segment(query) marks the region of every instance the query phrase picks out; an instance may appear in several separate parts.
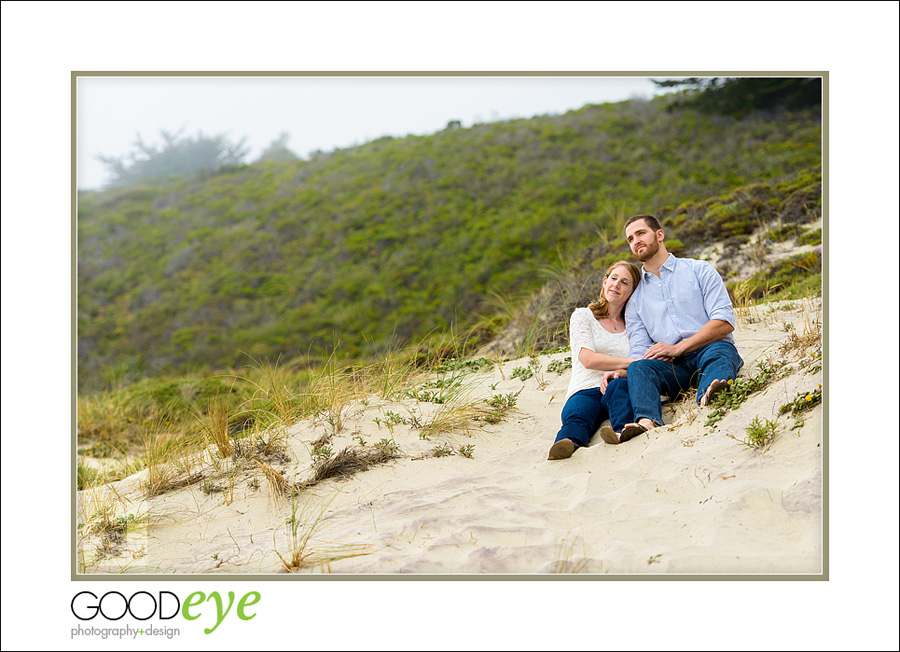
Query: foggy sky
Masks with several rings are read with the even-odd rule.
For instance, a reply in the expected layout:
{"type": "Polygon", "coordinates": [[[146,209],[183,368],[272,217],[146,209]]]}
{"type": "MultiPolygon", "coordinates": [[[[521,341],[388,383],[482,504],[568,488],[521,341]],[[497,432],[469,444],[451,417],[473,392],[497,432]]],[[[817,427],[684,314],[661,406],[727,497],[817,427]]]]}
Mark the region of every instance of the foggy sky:
{"type": "Polygon", "coordinates": [[[192,136],[201,131],[206,135],[225,134],[235,143],[245,136],[249,152],[245,162],[254,161],[283,130],[291,134],[287,147],[303,159],[316,150],[328,151],[360,144],[384,136],[422,135],[443,129],[449,120],[459,120],[464,128],[476,123],[561,113],[584,106],[639,97],[650,98],[658,89],[647,77],[311,77],[172,77],[117,77],[87,76],[77,79],[78,188],[97,189],[107,181],[106,168],[95,155],[120,156],[130,151],[138,133],[146,144],[161,143],[160,129],[192,136]]]}

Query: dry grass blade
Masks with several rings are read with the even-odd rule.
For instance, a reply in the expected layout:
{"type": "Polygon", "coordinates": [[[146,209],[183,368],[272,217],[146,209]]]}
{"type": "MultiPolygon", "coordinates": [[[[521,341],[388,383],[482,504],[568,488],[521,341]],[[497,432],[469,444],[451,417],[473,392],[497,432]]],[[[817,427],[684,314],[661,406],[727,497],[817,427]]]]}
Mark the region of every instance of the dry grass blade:
{"type": "Polygon", "coordinates": [[[338,367],[334,351],[322,368],[311,376],[307,391],[307,399],[310,405],[315,407],[312,411],[318,413],[322,421],[329,425],[332,435],[341,432],[344,427],[345,410],[349,407],[352,401],[364,394],[363,383],[361,375],[352,371],[350,367],[338,367]]]}
{"type": "Polygon", "coordinates": [[[313,549],[311,542],[313,536],[321,527],[327,509],[334,497],[323,504],[306,503],[300,508],[301,492],[296,490],[292,495],[292,505],[291,514],[286,520],[289,537],[289,553],[285,557],[276,549],[275,551],[285,571],[294,573],[311,566],[320,565],[326,570],[330,571],[330,562],[371,553],[371,545],[337,545],[333,544],[323,547],[318,545],[313,549]]]}
{"type": "Polygon", "coordinates": [[[232,456],[232,446],[230,438],[228,424],[229,414],[227,406],[217,395],[208,405],[205,418],[197,416],[201,429],[209,442],[216,447],[222,460],[232,456]]]}
{"type": "Polygon", "coordinates": [[[284,497],[293,492],[295,489],[294,485],[287,480],[267,462],[255,458],[255,462],[264,473],[269,484],[272,495],[278,498],[284,497]]]}
{"type": "Polygon", "coordinates": [[[145,484],[145,488],[147,497],[151,497],[191,485],[199,481],[203,478],[203,474],[199,472],[176,475],[167,475],[145,484]]]}
{"type": "Polygon", "coordinates": [[[486,406],[483,400],[475,400],[470,397],[477,381],[474,377],[464,378],[464,374],[455,373],[448,377],[439,379],[439,384],[442,389],[440,395],[439,406],[432,414],[424,419],[420,434],[421,438],[426,439],[433,435],[462,431],[467,434],[472,423],[480,421],[491,412],[486,406]]]}
{"type": "Polygon", "coordinates": [[[254,388],[252,396],[243,402],[236,416],[245,423],[252,423],[259,432],[277,433],[281,427],[292,424],[304,416],[314,411],[315,407],[309,404],[309,399],[300,393],[300,376],[284,367],[277,361],[273,364],[249,356],[253,363],[250,373],[245,376],[237,376],[237,379],[254,388]]]}
{"type": "Polygon", "coordinates": [[[416,364],[420,354],[421,344],[402,350],[393,341],[384,353],[378,357],[378,360],[362,370],[362,378],[360,384],[360,395],[365,391],[372,392],[387,400],[394,400],[402,397],[406,390],[420,374],[416,364]]]}
{"type": "Polygon", "coordinates": [[[472,422],[484,421],[491,411],[487,409],[482,401],[451,401],[442,405],[428,420],[422,429],[420,435],[423,439],[437,434],[463,431],[467,435],[472,422]]]}
{"type": "Polygon", "coordinates": [[[329,433],[324,434],[315,440],[311,443],[311,447],[314,449],[324,446],[329,445],[334,437],[334,433],[329,433]]]}
{"type": "Polygon", "coordinates": [[[122,495],[111,485],[100,485],[78,492],[77,499],[79,524],[76,539],[76,546],[81,572],[103,560],[118,556],[126,540],[126,536],[130,530],[147,521],[147,514],[128,513],[135,506],[132,500],[122,495]]]}
{"type": "Polygon", "coordinates": [[[156,496],[194,483],[203,478],[202,472],[194,471],[193,467],[197,460],[190,441],[184,438],[179,438],[176,434],[160,432],[160,428],[152,428],[142,432],[142,437],[147,465],[147,474],[142,483],[143,489],[148,497],[156,496]]]}
{"type": "Polygon", "coordinates": [[[808,349],[813,347],[820,346],[822,341],[822,324],[819,317],[812,321],[806,320],[803,325],[802,333],[798,334],[796,329],[791,330],[788,338],[781,346],[779,352],[782,356],[792,352],[797,352],[801,354],[808,349]]]}
{"type": "Polygon", "coordinates": [[[363,471],[374,465],[380,464],[398,457],[398,453],[393,447],[381,446],[376,446],[372,448],[363,448],[355,446],[350,446],[331,457],[320,461],[315,464],[312,478],[305,485],[310,486],[330,477],[348,477],[358,472],[363,471]]]}
{"type": "Polygon", "coordinates": [[[575,555],[578,542],[574,541],[568,542],[564,540],[557,545],[556,558],[549,568],[549,572],[560,574],[574,574],[586,572],[592,560],[588,555],[585,549],[585,544],[583,538],[580,541],[582,552],[580,556],[575,555]]]}
{"type": "Polygon", "coordinates": [[[733,290],[734,302],[734,311],[737,318],[743,327],[749,324],[759,320],[757,307],[752,297],[753,287],[749,279],[737,285],[733,290]]]}

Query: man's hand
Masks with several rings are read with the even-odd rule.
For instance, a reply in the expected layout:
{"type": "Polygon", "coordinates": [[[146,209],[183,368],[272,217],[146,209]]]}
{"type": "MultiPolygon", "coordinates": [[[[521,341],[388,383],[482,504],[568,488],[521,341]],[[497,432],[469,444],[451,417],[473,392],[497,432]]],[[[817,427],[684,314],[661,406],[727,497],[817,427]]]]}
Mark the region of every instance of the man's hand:
{"type": "Polygon", "coordinates": [[[620,369],[621,370],[610,371],[605,373],[601,379],[600,385],[600,389],[601,393],[605,395],[606,390],[608,385],[611,380],[619,378],[625,378],[627,373],[620,369]]]}
{"type": "Polygon", "coordinates": [[[682,355],[678,345],[671,345],[663,343],[656,343],[651,346],[648,349],[642,357],[645,359],[655,359],[669,362],[680,355],[682,355]]]}

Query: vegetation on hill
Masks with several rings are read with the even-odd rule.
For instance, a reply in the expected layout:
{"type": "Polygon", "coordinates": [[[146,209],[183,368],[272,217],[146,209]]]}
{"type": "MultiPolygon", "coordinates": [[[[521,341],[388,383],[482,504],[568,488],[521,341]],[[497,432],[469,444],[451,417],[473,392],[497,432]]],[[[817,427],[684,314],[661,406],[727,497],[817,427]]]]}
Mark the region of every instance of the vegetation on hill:
{"type": "MultiPolygon", "coordinates": [[[[620,225],[611,226],[575,257],[573,265],[559,269],[526,303],[507,302],[509,319],[497,323],[500,336],[474,355],[467,333],[451,332],[406,347],[392,346],[369,362],[341,359],[337,353],[318,363],[312,358],[274,363],[252,360],[241,369],[149,377],[105,391],[82,393],[78,403],[78,454],[113,464],[101,472],[86,464],[79,464],[78,487],[83,488],[124,477],[143,468],[165,469],[170,458],[196,454],[216,445],[228,456],[231,444],[246,452],[248,446],[262,455],[276,454],[285,428],[308,416],[337,433],[342,427],[342,416],[354,405],[369,405],[369,401],[407,399],[440,405],[449,418],[439,424],[420,423],[424,437],[458,423],[457,418],[495,423],[514,405],[515,395],[494,396],[487,406],[454,399],[469,373],[491,368],[505,357],[532,357],[528,366],[514,369],[512,376],[526,379],[542,371],[537,352],[566,351],[568,317],[572,309],[596,298],[603,272],[610,262],[628,256],[620,225]]],[[[820,174],[814,170],[782,183],[745,186],[724,195],[661,210],[669,247],[682,255],[721,254],[716,264],[726,279],[739,314],[752,320],[758,301],[811,296],[821,292],[821,230],[809,225],[821,217],[820,174]],[[775,249],[787,244],[801,252],[775,257],[775,249]],[[748,235],[744,221],[755,221],[757,227],[748,235]],[[742,260],[752,263],[747,272],[742,260]]],[[[561,373],[572,366],[570,359],[549,364],[545,371],[561,373]]],[[[403,416],[387,411],[384,424],[389,430],[393,421],[408,423],[403,416]]],[[[200,476],[188,474],[186,481],[200,476]]]]}
{"type": "Polygon", "coordinates": [[[778,191],[779,183],[816,172],[821,156],[819,111],[756,113],[737,120],[684,108],[668,112],[666,98],[585,107],[565,114],[488,124],[399,139],[385,138],[304,161],[262,161],[252,165],[228,166],[164,185],[127,187],[78,194],[78,383],[84,392],[147,376],[237,367],[255,358],[316,359],[339,343],[344,356],[374,356],[397,344],[421,340],[431,333],[483,323],[489,336],[507,319],[489,297],[529,296],[547,281],[542,270],[603,237],[617,239],[616,228],[623,214],[653,211],[672,224],[674,238],[714,239],[726,234],[740,240],[766,214],[788,215],[792,194],[778,191]]]}
{"type": "MultiPolygon", "coordinates": [[[[736,305],[762,299],[797,298],[821,293],[822,252],[814,247],[821,242],[821,229],[811,226],[822,217],[821,169],[816,167],[777,183],[757,183],[739,187],[725,194],[698,201],[684,202],[676,207],[662,206],[655,213],[664,229],[666,248],[676,256],[710,259],[724,279],[736,305]],[[775,247],[793,244],[808,249],[787,258],[774,257],[775,247]]],[[[587,305],[599,295],[605,270],[617,260],[631,258],[622,225],[627,217],[624,213],[617,222],[606,227],[594,241],[579,252],[570,265],[555,270],[550,280],[523,305],[510,306],[509,319],[503,324],[502,333],[485,348],[485,352],[513,356],[532,349],[542,350],[568,345],[567,319],[575,307],[587,305]]]]}
{"type": "Polygon", "coordinates": [[[821,106],[823,89],[821,77],[752,77],[730,78],[711,77],[703,78],[692,77],[676,80],[654,81],[659,87],[678,87],[699,90],[701,92],[687,92],[684,97],[671,103],[669,108],[690,107],[706,112],[739,117],[756,110],[790,109],[795,110],[804,108],[821,106]]]}

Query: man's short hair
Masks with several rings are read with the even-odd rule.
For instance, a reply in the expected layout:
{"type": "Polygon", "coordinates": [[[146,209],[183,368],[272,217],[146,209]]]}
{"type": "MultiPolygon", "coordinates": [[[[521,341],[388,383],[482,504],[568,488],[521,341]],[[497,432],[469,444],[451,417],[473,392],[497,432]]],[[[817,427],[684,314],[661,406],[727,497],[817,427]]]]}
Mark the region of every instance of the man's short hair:
{"type": "Polygon", "coordinates": [[[661,224],[655,216],[648,214],[638,214],[640,215],[635,215],[628,219],[624,226],[625,230],[633,222],[643,219],[648,227],[655,232],[661,230],[662,228],[661,224]]]}

